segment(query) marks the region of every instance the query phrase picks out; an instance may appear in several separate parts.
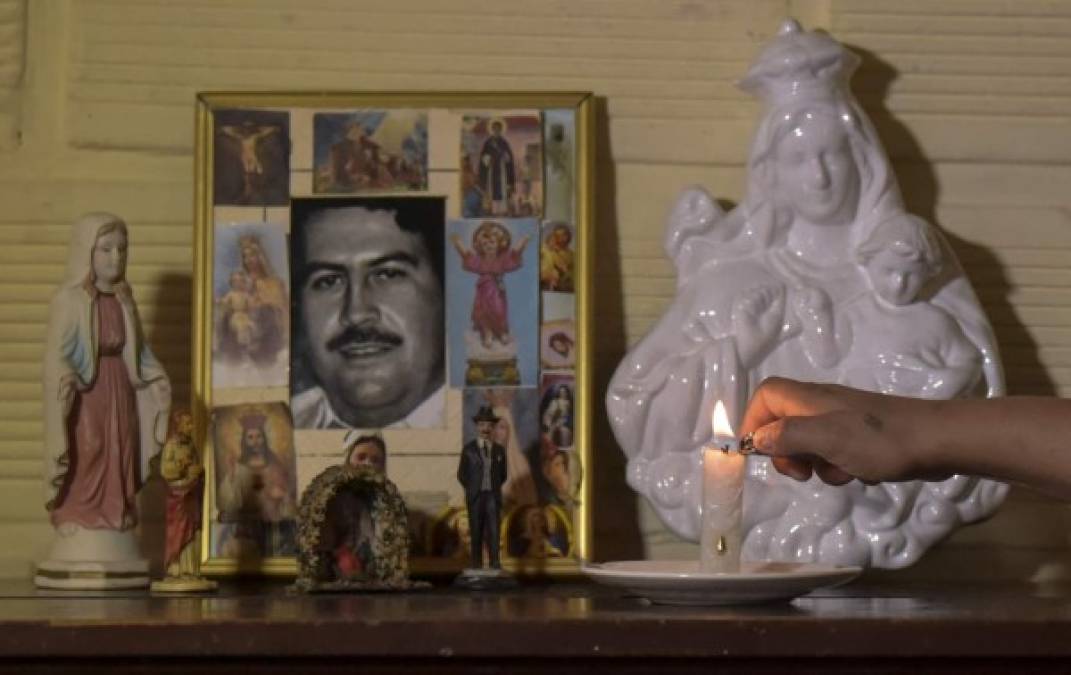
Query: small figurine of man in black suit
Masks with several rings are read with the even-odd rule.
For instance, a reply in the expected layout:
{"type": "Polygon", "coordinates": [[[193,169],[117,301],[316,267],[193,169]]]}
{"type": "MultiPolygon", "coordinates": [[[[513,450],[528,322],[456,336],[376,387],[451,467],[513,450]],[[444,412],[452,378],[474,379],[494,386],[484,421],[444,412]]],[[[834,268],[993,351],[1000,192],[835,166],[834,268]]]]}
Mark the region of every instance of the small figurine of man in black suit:
{"type": "Polygon", "coordinates": [[[464,489],[471,536],[471,568],[483,568],[483,544],[487,542],[490,555],[490,568],[500,570],[500,521],[502,505],[502,488],[507,476],[505,448],[492,440],[492,433],[499,419],[489,406],[481,406],[473,419],[476,425],[477,437],[464,445],[461,453],[457,477],[464,489]]]}

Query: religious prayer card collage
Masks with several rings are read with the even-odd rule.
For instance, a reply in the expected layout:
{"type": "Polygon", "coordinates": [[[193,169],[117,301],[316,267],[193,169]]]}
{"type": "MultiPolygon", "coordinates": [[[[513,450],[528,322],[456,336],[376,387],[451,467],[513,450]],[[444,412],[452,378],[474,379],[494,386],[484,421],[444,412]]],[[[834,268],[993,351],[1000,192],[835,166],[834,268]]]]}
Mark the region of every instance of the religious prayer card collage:
{"type": "Polygon", "coordinates": [[[373,464],[397,484],[408,507],[410,555],[415,572],[450,573],[468,566],[471,541],[459,468],[462,446],[478,437],[475,417],[495,419],[492,440],[506,449],[506,479],[502,489],[500,556],[507,568],[540,572],[575,563],[583,552],[585,454],[577,441],[578,296],[580,115],[585,98],[495,102],[490,94],[468,104],[463,95],[382,98],[371,95],[317,99],[281,94],[269,102],[202,95],[200,210],[200,383],[194,391],[202,401],[209,482],[205,523],[205,570],[286,573],[296,556],[297,508],[304,487],[325,468],[348,461],[347,451],[361,438],[379,436],[387,450],[373,464]]]}

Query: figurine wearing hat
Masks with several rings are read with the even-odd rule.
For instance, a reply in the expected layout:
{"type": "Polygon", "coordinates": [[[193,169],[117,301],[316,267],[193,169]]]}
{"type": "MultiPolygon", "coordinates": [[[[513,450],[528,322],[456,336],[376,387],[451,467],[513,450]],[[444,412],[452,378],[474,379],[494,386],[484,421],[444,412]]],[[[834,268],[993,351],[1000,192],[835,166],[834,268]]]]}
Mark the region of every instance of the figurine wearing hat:
{"type": "Polygon", "coordinates": [[[471,554],[470,567],[483,568],[483,546],[486,541],[490,555],[490,568],[500,569],[499,549],[500,545],[500,520],[502,504],[502,488],[507,476],[505,448],[492,440],[492,432],[499,419],[487,405],[481,407],[473,418],[478,436],[464,445],[461,453],[457,476],[465,492],[471,537],[471,554]]]}

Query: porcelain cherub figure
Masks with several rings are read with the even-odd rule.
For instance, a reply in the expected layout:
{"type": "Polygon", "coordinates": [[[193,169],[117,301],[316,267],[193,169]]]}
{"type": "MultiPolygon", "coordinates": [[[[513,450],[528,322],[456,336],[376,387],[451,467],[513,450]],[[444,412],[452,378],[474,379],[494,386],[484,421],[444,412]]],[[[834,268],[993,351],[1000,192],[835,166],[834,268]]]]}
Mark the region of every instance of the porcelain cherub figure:
{"type": "Polygon", "coordinates": [[[48,559],[38,565],[34,581],[40,587],[70,589],[148,587],[148,562],[140,556],[135,534],[138,518],[136,496],[148,472],[149,459],[158,452],[170,404],[169,379],[145,342],[132,292],[126,280],[128,229],[119,217],[105,213],[90,213],[74,223],[65,280],[54,295],[50,306],[43,380],[45,428],[44,470],[46,505],[56,535],[48,559]]]}
{"type": "MultiPolygon", "coordinates": [[[[747,193],[742,203],[726,214],[702,188],[688,188],[671,211],[664,245],[678,272],[677,295],[665,314],[625,358],[612,377],[606,404],[615,435],[629,458],[627,481],[649,499],[666,523],[681,536],[698,538],[701,447],[711,436],[710,419],[716,400],[722,400],[737,423],[751,391],[766,376],[784,376],[811,381],[864,383],[899,382],[929,383],[931,397],[1003,393],[1004,382],[992,331],[952,252],[927,222],[913,219],[906,239],[896,228],[909,218],[875,130],[847,86],[859,58],[822,31],[805,31],[790,19],[764,49],[740,84],[766,104],[748,162],[747,193]],[[939,270],[894,255],[919,238],[938,247],[927,254],[945,262],[939,270]],[[892,315],[927,316],[927,331],[889,330],[892,315]],[[897,340],[892,352],[912,359],[871,359],[879,343],[897,340]],[[955,367],[957,386],[940,386],[939,368],[955,367]],[[884,288],[891,278],[911,281],[910,293],[884,288]],[[862,258],[857,253],[867,241],[878,248],[862,258]],[[930,343],[940,346],[934,359],[913,357],[930,352],[930,343]]],[[[744,558],[900,567],[914,562],[927,547],[962,523],[985,517],[999,505],[1007,489],[1001,483],[958,476],[940,483],[831,487],[816,480],[801,485],[776,473],[765,458],[750,459],[745,500],[744,558]]]]}

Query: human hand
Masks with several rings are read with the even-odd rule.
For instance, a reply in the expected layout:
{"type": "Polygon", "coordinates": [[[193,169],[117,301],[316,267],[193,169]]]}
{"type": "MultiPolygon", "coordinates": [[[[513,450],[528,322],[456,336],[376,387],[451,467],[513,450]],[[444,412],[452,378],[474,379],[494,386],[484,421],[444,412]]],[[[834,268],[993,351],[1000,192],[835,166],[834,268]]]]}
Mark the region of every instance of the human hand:
{"type": "Polygon", "coordinates": [[[806,383],[780,378],[770,378],[762,383],[749,401],[740,431],[742,435],[751,434],[755,451],[771,457],[775,469],[788,476],[804,482],[814,474],[830,485],[842,485],[856,478],[868,483],[926,478],[946,478],[950,473],[937,466],[924,443],[940,420],[919,400],[865,392],[837,385],[806,383]]]}
{"type": "Polygon", "coordinates": [[[750,368],[771,348],[782,327],[785,303],[785,292],[783,287],[778,285],[752,288],[741,293],[733,302],[731,316],[739,359],[744,367],[750,368]]]}

